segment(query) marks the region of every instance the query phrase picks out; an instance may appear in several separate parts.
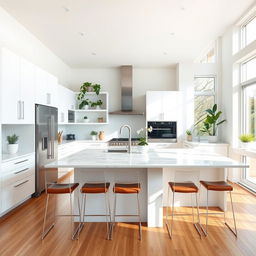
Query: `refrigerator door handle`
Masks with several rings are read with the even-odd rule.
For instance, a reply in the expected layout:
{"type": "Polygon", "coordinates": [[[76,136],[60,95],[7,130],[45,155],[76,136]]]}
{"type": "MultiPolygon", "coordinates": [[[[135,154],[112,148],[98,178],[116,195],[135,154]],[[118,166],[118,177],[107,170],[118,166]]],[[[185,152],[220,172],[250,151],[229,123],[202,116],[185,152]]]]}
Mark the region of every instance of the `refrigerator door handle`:
{"type": "Polygon", "coordinates": [[[47,159],[51,159],[51,153],[52,155],[51,148],[51,117],[49,117],[47,123],[48,134],[47,139],[47,159]]]}
{"type": "Polygon", "coordinates": [[[53,160],[55,156],[53,155],[55,154],[54,149],[54,137],[55,139],[54,133],[55,129],[54,128],[54,117],[52,114],[51,119],[51,157],[53,160]]]}

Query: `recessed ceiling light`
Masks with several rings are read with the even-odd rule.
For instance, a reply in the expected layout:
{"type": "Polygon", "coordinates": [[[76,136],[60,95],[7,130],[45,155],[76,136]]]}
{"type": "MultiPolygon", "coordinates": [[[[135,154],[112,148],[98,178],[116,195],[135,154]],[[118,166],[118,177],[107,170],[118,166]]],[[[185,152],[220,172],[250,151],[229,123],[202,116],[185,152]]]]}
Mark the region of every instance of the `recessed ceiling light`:
{"type": "Polygon", "coordinates": [[[163,52],[163,55],[167,55],[167,52],[163,52]]]}
{"type": "Polygon", "coordinates": [[[65,12],[69,12],[71,10],[67,7],[65,6],[61,7],[63,8],[65,12]]]}
{"type": "Polygon", "coordinates": [[[175,34],[176,33],[172,32],[168,34],[171,36],[174,36],[175,34]]]}
{"type": "Polygon", "coordinates": [[[179,8],[183,11],[184,11],[187,9],[183,6],[179,8]]]}
{"type": "Polygon", "coordinates": [[[82,32],[79,32],[79,35],[82,37],[86,35],[82,32]]]}
{"type": "Polygon", "coordinates": [[[91,55],[95,56],[97,54],[94,52],[92,52],[91,55]]]}

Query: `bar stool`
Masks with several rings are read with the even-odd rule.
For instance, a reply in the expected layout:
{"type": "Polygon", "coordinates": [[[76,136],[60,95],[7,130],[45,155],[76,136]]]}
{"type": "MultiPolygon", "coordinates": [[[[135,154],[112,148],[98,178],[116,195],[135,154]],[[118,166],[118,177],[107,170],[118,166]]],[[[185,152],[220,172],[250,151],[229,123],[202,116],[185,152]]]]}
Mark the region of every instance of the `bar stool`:
{"type": "MultiPolygon", "coordinates": [[[[54,226],[55,217],[62,217],[60,216],[66,217],[70,216],[71,217],[80,216],[80,214],[78,215],[74,215],[73,212],[73,208],[72,195],[73,193],[79,185],[79,183],[47,183],[46,174],[47,171],[45,171],[45,191],[47,196],[46,197],[46,202],[44,218],[43,225],[43,229],[41,239],[43,240],[50,231],[54,226]],[[69,194],[70,196],[70,215],[57,215],[55,214],[56,206],[56,195],[60,194],[69,194]],[[53,215],[54,220],[52,224],[45,230],[46,221],[47,217],[48,207],[50,195],[52,195],[55,197],[54,216],[53,215]]],[[[73,241],[78,231],[78,226],[74,232],[72,231],[72,239],[73,241]]],[[[80,209],[79,196],[78,198],[77,196],[79,213],[80,213],[80,209]]],[[[73,217],[72,219],[72,224],[73,222],[73,217]]]]}
{"type": "Polygon", "coordinates": [[[206,229],[205,229],[201,226],[202,229],[206,237],[208,234],[208,214],[209,216],[208,207],[208,201],[209,191],[210,191],[229,192],[230,196],[233,219],[234,223],[235,231],[227,224],[225,215],[225,211],[224,211],[220,213],[212,213],[209,215],[214,215],[223,214],[224,216],[224,221],[225,225],[229,228],[232,233],[237,237],[237,232],[235,216],[233,204],[232,197],[233,186],[224,181],[205,181],[201,180],[200,183],[202,185],[206,188],[207,192],[207,202],[206,211],[206,229]]]}
{"type": "Polygon", "coordinates": [[[168,232],[170,239],[172,239],[173,222],[174,216],[190,216],[191,214],[174,214],[174,205],[175,193],[190,193],[191,195],[192,214],[193,220],[194,227],[195,227],[201,239],[200,224],[199,208],[198,201],[198,192],[199,190],[197,186],[192,182],[168,182],[168,205],[169,203],[169,193],[171,189],[173,194],[172,201],[172,208],[171,212],[172,216],[171,223],[171,228],[169,227],[168,220],[168,216],[169,216],[168,212],[168,208],[167,206],[166,215],[166,224],[168,232]],[[194,208],[192,202],[192,195],[194,192],[196,200],[197,213],[198,223],[194,223],[194,208]]]}
{"type": "Polygon", "coordinates": [[[139,222],[138,227],[139,225],[139,240],[141,240],[142,239],[141,222],[140,204],[139,199],[139,194],[141,190],[141,184],[139,183],[115,183],[113,188],[114,196],[114,216],[113,223],[111,231],[111,240],[112,238],[113,228],[115,224],[115,218],[118,217],[138,217],[139,222]],[[125,195],[132,194],[136,194],[137,202],[137,214],[135,215],[117,215],[116,213],[117,195],[118,194],[127,194],[125,195]]]}
{"type": "Polygon", "coordinates": [[[82,215],[81,220],[79,226],[79,235],[84,225],[84,217],[87,216],[104,216],[106,217],[107,229],[107,240],[111,239],[110,238],[110,233],[111,215],[110,206],[109,195],[109,191],[110,183],[108,182],[104,182],[106,183],[85,183],[80,190],[80,191],[82,194],[82,215]],[[86,204],[86,195],[88,195],[89,194],[104,194],[105,196],[105,203],[106,211],[104,215],[102,214],[87,215],[85,214],[86,204]]]}

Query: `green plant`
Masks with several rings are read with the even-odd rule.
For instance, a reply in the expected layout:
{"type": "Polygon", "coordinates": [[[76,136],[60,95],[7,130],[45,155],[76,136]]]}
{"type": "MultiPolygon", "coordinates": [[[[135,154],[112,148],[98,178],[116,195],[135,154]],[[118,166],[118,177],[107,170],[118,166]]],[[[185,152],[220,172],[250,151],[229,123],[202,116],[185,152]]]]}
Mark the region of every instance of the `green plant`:
{"type": "Polygon", "coordinates": [[[7,136],[7,140],[9,144],[16,144],[19,138],[20,137],[15,134],[14,134],[10,136],[7,136]]]}
{"type": "Polygon", "coordinates": [[[91,102],[91,107],[101,106],[103,103],[101,100],[96,101],[98,102],[91,102]]]}
{"type": "Polygon", "coordinates": [[[85,96],[86,92],[88,92],[90,87],[92,87],[92,83],[86,82],[85,83],[84,82],[80,88],[80,91],[77,97],[78,100],[82,100],[85,96]]]}
{"type": "Polygon", "coordinates": [[[90,104],[90,103],[89,99],[88,99],[81,101],[81,103],[79,105],[79,109],[81,109],[85,106],[90,104]]]}
{"type": "Polygon", "coordinates": [[[96,131],[91,131],[90,135],[93,136],[97,136],[98,134],[98,132],[96,131]]]}
{"type": "Polygon", "coordinates": [[[147,138],[147,132],[152,132],[152,128],[151,126],[148,128],[141,128],[141,129],[137,131],[137,133],[140,137],[139,136],[139,141],[138,145],[140,146],[144,146],[148,145],[147,138]]]}
{"type": "Polygon", "coordinates": [[[213,109],[207,109],[206,112],[208,113],[206,117],[206,118],[203,123],[203,127],[200,130],[201,132],[206,133],[211,136],[216,136],[217,129],[219,125],[225,122],[227,120],[223,120],[218,122],[218,118],[219,120],[220,116],[222,113],[221,111],[217,111],[217,104],[214,104],[212,108],[213,109]]]}
{"type": "Polygon", "coordinates": [[[255,138],[253,134],[241,134],[239,137],[240,141],[246,143],[251,142],[255,140],[255,138]]]}
{"type": "Polygon", "coordinates": [[[192,131],[190,130],[186,130],[186,134],[188,135],[192,135],[192,131]]]}
{"type": "Polygon", "coordinates": [[[99,94],[101,89],[101,85],[97,84],[95,84],[92,86],[94,91],[98,96],[99,94]]]}

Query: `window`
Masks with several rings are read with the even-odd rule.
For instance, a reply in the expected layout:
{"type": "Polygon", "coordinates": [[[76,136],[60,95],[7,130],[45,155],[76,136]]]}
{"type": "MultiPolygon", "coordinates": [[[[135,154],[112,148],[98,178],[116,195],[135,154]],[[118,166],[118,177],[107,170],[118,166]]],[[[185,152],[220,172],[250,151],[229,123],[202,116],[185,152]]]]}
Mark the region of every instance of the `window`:
{"type": "Polygon", "coordinates": [[[247,62],[242,63],[241,68],[241,76],[242,82],[244,82],[254,78],[256,78],[256,57],[255,57],[251,58],[252,59],[245,61],[247,62]]]}
{"type": "Polygon", "coordinates": [[[199,128],[202,126],[203,122],[202,122],[205,118],[207,114],[205,111],[213,106],[215,102],[215,77],[195,77],[194,82],[194,88],[195,92],[194,101],[194,122],[199,128]]]}
{"type": "Polygon", "coordinates": [[[250,21],[243,25],[241,29],[242,41],[242,47],[244,47],[246,46],[255,40],[256,40],[256,16],[250,20],[250,21]]]}

